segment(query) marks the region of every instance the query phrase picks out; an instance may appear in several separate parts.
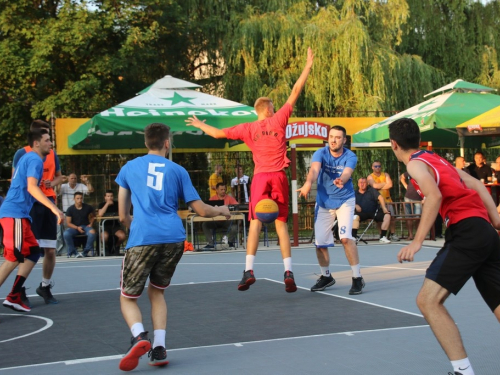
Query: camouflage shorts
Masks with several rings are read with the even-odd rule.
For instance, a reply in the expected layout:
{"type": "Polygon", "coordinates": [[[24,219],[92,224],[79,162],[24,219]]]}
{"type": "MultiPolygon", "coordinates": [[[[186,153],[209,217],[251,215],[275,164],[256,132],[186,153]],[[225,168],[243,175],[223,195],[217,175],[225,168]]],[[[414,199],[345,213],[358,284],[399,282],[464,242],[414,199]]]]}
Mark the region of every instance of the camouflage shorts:
{"type": "Polygon", "coordinates": [[[169,285],[178,263],[183,255],[184,247],[184,242],[169,244],[161,244],[131,247],[127,250],[122,264],[121,287],[121,292],[123,296],[131,298],[136,298],[141,295],[146,283],[147,278],[150,277],[150,285],[160,289],[165,289],[169,285]]]}

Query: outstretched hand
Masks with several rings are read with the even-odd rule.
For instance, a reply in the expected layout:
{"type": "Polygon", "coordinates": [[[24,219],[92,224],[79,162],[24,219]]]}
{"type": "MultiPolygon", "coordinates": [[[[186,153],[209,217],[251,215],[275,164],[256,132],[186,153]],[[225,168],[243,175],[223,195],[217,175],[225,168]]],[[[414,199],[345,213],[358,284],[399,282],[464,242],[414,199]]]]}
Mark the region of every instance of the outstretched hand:
{"type": "Polygon", "coordinates": [[[344,183],[343,183],[341,178],[336,178],[333,182],[333,183],[337,188],[342,189],[344,187],[344,183]]]}
{"type": "Polygon", "coordinates": [[[186,120],[185,121],[187,126],[194,126],[198,128],[205,123],[206,120],[201,121],[194,115],[186,120]]]}
{"type": "Polygon", "coordinates": [[[311,66],[312,66],[314,58],[314,54],[311,48],[312,47],[308,47],[307,56],[307,64],[311,66]]]}
{"type": "Polygon", "coordinates": [[[300,188],[295,191],[298,192],[299,192],[299,197],[302,197],[307,198],[308,195],[310,191],[310,185],[309,185],[306,183],[300,188]]]}
{"type": "Polygon", "coordinates": [[[402,248],[399,252],[397,256],[398,262],[403,263],[401,262],[406,261],[410,262],[414,260],[414,255],[420,250],[421,246],[413,241],[410,244],[402,248]]]}

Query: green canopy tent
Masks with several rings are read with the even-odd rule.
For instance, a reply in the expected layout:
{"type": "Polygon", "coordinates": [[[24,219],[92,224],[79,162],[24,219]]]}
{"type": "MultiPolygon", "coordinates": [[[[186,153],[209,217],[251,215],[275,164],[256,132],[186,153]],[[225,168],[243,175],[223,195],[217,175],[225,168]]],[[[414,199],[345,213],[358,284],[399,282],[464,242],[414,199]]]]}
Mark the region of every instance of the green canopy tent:
{"type": "Polygon", "coordinates": [[[490,93],[497,90],[484,86],[475,84],[461,80],[458,80],[430,93],[424,96],[438,95],[426,101],[397,114],[358,132],[353,135],[352,147],[374,147],[378,141],[389,141],[388,125],[399,118],[413,118],[420,127],[422,142],[432,142],[433,147],[458,147],[462,148],[466,145],[470,147],[480,147],[486,140],[481,137],[468,137],[466,142],[464,138],[464,133],[459,133],[457,126],[475,117],[500,105],[500,96],[490,93]]]}
{"type": "Polygon", "coordinates": [[[72,134],[68,138],[68,146],[76,150],[100,150],[145,148],[143,131],[146,126],[154,122],[166,123],[171,129],[173,140],[173,148],[187,148],[220,149],[225,147],[227,139],[214,139],[195,128],[186,126],[184,121],[190,116],[195,115],[209,124],[222,129],[241,123],[255,121],[257,116],[253,108],[239,103],[203,93],[194,89],[202,86],[169,76],[165,76],[141,92],[135,97],[102,112],[98,114],[82,125],[72,134]]]}

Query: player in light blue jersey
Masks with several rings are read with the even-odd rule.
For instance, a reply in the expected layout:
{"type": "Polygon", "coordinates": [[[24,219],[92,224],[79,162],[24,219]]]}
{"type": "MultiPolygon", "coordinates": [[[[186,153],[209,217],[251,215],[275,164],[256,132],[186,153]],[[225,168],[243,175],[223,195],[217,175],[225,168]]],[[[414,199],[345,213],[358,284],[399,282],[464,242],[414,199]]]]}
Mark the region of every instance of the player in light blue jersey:
{"type": "Polygon", "coordinates": [[[155,123],[145,127],[145,142],[149,151],[147,155],[128,162],[121,170],[116,178],[119,188],[118,200],[120,221],[130,230],[126,253],[123,262],[121,280],[121,294],[120,301],[122,314],[132,333],[131,347],[120,362],[119,368],[124,371],[130,371],[136,367],[141,356],[149,351],[150,365],[160,366],[168,364],[165,346],[165,335],[167,316],[167,308],[163,291],[168,287],[177,265],[183,254],[186,235],[182,222],[177,213],[179,198],[187,203],[196,214],[205,217],[225,216],[228,220],[231,216],[227,206],[213,207],[202,202],[185,169],[165,158],[169,145],[169,126],[155,123]],[[137,299],[141,294],[149,276],[148,296],[151,303],[151,311],[154,334],[154,341],[152,346],[143,325],[141,312],[137,304],[137,299]],[[133,218],[129,213],[133,204],[133,218]]]}
{"type": "Polygon", "coordinates": [[[317,189],[315,213],[315,224],[314,228],[315,234],[316,253],[322,274],[310,291],[320,291],[335,284],[335,279],[331,276],[329,268],[330,260],[328,248],[334,246],[334,239],[332,229],[337,218],[339,230],[339,236],[344,248],[347,259],[352,269],[353,274],[352,281],[352,286],[348,294],[352,295],[361,294],[364,286],[364,281],[361,275],[357,246],[352,234],[355,205],[355,194],[351,176],[357,164],[357,156],[344,146],[347,140],[345,127],[336,125],[331,127],[329,134],[328,145],[316,151],[313,155],[310,169],[305,183],[298,191],[300,196],[307,197],[313,182],[317,180],[317,189]]]}

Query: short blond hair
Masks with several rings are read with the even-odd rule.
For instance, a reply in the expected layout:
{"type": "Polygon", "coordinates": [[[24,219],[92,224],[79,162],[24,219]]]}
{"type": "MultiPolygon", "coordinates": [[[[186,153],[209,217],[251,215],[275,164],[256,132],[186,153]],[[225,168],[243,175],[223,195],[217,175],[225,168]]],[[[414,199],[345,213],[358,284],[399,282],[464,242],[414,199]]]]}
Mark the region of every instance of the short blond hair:
{"type": "Polygon", "coordinates": [[[265,110],[267,110],[269,106],[269,104],[272,104],[272,100],[270,98],[266,97],[261,97],[257,99],[254,105],[254,107],[257,113],[258,114],[265,110]]]}

